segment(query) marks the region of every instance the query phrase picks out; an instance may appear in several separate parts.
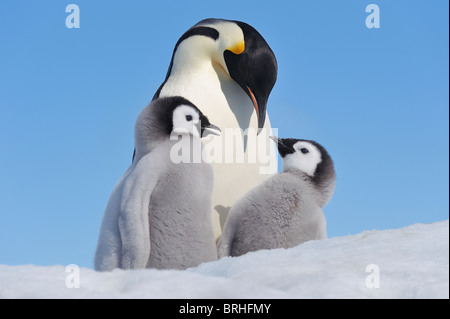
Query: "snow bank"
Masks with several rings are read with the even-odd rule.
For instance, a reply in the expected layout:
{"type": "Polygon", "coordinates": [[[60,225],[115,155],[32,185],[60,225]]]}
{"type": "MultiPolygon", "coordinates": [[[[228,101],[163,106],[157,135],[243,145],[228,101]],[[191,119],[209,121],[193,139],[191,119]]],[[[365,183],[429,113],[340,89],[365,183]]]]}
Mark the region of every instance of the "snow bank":
{"type": "Polygon", "coordinates": [[[259,251],[235,258],[228,257],[183,271],[138,270],[134,271],[117,270],[105,273],[101,273],[85,268],[58,266],[43,267],[31,265],[17,266],[0,265],[0,298],[449,298],[449,220],[430,224],[418,224],[396,230],[368,231],[355,235],[308,242],[293,248],[259,251]]]}

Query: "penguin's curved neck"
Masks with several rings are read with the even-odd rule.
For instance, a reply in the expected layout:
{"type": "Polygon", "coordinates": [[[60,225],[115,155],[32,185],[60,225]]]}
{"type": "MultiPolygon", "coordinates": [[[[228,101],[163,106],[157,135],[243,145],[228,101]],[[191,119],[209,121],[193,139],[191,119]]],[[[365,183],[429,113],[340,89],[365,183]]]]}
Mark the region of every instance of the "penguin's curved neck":
{"type": "Polygon", "coordinates": [[[285,173],[290,174],[303,181],[309,182],[312,183],[312,177],[303,171],[297,168],[293,167],[291,167],[283,169],[283,173],[285,173]]]}
{"type": "Polygon", "coordinates": [[[204,69],[212,68],[212,61],[214,41],[213,39],[203,36],[193,36],[180,43],[173,58],[172,68],[169,77],[185,77],[204,69]]]}
{"type": "MultiPolygon", "coordinates": [[[[217,50],[215,40],[209,37],[196,35],[189,38],[180,43],[173,58],[171,68],[166,80],[161,87],[157,94],[159,97],[170,96],[183,96],[199,107],[203,111],[212,106],[216,110],[220,110],[219,105],[226,104],[224,93],[222,91],[222,81],[228,81],[227,74],[222,67],[218,68],[215,55],[217,50]]],[[[208,116],[214,116],[214,113],[209,112],[208,116]]]]}
{"type": "Polygon", "coordinates": [[[324,207],[329,201],[334,191],[335,185],[335,181],[323,184],[318,184],[315,179],[315,178],[309,175],[301,170],[297,168],[292,167],[282,171],[283,173],[287,173],[304,182],[308,183],[314,191],[315,195],[315,199],[317,203],[320,207],[324,207]]]}

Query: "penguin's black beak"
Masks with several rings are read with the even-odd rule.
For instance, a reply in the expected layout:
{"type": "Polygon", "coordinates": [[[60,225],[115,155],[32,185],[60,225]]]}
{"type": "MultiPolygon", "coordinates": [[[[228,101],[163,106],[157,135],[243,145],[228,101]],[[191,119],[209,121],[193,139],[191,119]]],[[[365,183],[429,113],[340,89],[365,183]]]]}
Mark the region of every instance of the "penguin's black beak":
{"type": "Polygon", "coordinates": [[[220,133],[217,133],[222,131],[220,129],[220,128],[212,124],[207,125],[209,126],[202,126],[201,129],[201,133],[203,138],[204,136],[204,132],[206,132],[208,134],[217,135],[215,136],[220,136],[220,133]],[[217,132],[215,131],[219,131],[217,132]]]}
{"type": "Polygon", "coordinates": [[[292,147],[289,147],[291,146],[285,144],[284,140],[275,136],[271,136],[268,138],[271,138],[277,145],[278,150],[282,158],[287,154],[289,154],[293,152],[292,147]]]}
{"type": "Polygon", "coordinates": [[[201,126],[201,137],[205,137],[207,135],[211,134],[215,135],[220,136],[220,133],[217,132],[221,132],[220,128],[215,125],[211,124],[206,116],[202,115],[200,116],[201,126]]]}
{"type": "Polygon", "coordinates": [[[225,50],[224,57],[230,76],[244,91],[248,95],[252,102],[258,119],[258,134],[264,126],[266,115],[267,102],[272,89],[276,81],[277,75],[277,62],[274,54],[265,40],[254,28],[243,22],[235,21],[243,31],[245,49],[239,54],[234,53],[230,50],[225,50]]]}

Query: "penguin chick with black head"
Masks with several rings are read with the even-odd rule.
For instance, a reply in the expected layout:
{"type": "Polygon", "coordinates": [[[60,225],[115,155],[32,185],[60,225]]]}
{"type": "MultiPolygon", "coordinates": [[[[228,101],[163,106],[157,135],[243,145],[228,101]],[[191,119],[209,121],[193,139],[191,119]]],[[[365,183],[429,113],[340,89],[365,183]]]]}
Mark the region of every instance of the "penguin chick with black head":
{"type": "Polygon", "coordinates": [[[231,209],[218,245],[219,257],[230,256],[239,256],[251,251],[263,249],[288,248],[293,247],[306,241],[326,238],[326,221],[322,209],[331,199],[335,186],[335,173],[333,161],[325,148],[315,141],[289,138],[284,139],[271,136],[278,145],[278,149],[283,161],[283,171],[254,188],[236,203],[231,209]]]}
{"type": "Polygon", "coordinates": [[[211,129],[216,129],[196,106],[183,97],[168,97],[154,100],[139,114],[135,127],[136,156],[133,163],[116,185],[111,195],[104,214],[95,259],[95,270],[108,271],[116,268],[129,269],[149,268],[168,269],[183,269],[217,259],[217,255],[211,215],[211,202],[213,179],[213,171],[210,165],[204,161],[196,162],[180,162],[172,157],[178,152],[173,152],[174,146],[184,139],[189,148],[182,151],[194,151],[194,145],[201,145],[200,139],[211,129]]]}

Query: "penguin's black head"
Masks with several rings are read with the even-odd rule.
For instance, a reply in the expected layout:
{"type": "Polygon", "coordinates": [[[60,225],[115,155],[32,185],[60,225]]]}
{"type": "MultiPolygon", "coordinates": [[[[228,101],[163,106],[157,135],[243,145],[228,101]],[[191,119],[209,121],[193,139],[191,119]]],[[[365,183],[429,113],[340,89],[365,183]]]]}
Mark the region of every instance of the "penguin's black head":
{"type": "Polygon", "coordinates": [[[182,35],[176,44],[170,65],[164,82],[155,94],[154,99],[158,98],[161,91],[171,74],[174,63],[174,58],[181,43],[195,36],[201,36],[201,39],[210,39],[207,41],[195,42],[189,50],[190,52],[199,51],[200,48],[211,54],[212,63],[219,65],[241,88],[248,96],[254,106],[258,121],[258,128],[261,129],[265,122],[267,102],[272,89],[276,81],[277,75],[277,62],[273,52],[267,43],[257,30],[244,22],[218,19],[205,19],[196,24],[182,35]]]}
{"type": "Polygon", "coordinates": [[[234,21],[242,30],[244,34],[244,42],[245,48],[241,53],[228,50],[224,50],[224,58],[231,78],[234,79],[250,98],[254,106],[258,119],[258,128],[260,129],[264,126],[266,114],[266,109],[269,96],[277,78],[277,62],[273,52],[265,40],[256,29],[245,23],[238,21],[234,21]]]}
{"type": "Polygon", "coordinates": [[[307,174],[315,184],[317,187],[327,187],[331,185],[334,187],[335,175],[334,164],[329,154],[323,146],[314,141],[301,139],[271,137],[277,144],[278,150],[283,160],[283,170],[297,169],[307,174]]]}
{"type": "Polygon", "coordinates": [[[183,97],[176,96],[174,97],[166,97],[155,99],[146,107],[142,110],[137,119],[135,127],[135,151],[133,155],[133,162],[135,157],[139,158],[148,153],[161,142],[170,138],[172,134],[181,135],[190,135],[199,138],[206,136],[208,134],[213,134],[218,135],[214,130],[221,131],[218,127],[210,123],[207,117],[192,103],[183,97]]]}
{"type": "Polygon", "coordinates": [[[199,137],[204,137],[206,132],[213,134],[217,134],[213,131],[209,131],[209,129],[221,131],[218,127],[210,123],[209,119],[190,101],[182,97],[177,96],[175,97],[169,97],[161,98],[152,102],[153,106],[153,114],[155,118],[154,125],[159,128],[160,132],[168,136],[173,133],[184,134],[190,134],[199,137]]]}

